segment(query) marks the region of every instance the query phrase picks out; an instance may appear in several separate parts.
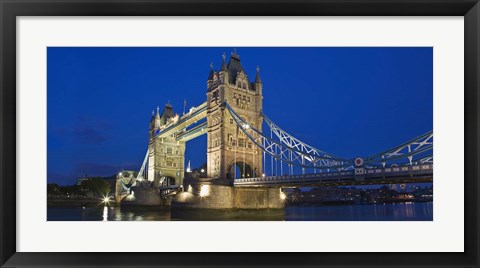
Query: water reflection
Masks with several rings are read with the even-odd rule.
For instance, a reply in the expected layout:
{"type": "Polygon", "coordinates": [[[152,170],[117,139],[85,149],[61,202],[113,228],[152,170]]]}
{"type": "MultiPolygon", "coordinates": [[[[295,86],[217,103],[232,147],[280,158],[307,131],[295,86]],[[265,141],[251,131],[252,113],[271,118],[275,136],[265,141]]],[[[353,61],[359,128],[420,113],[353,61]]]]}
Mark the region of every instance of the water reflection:
{"type": "Polygon", "coordinates": [[[306,206],[286,207],[286,220],[291,221],[429,221],[433,220],[433,203],[419,203],[407,202],[409,203],[393,204],[356,205],[328,206],[306,206]]]}
{"type": "Polygon", "coordinates": [[[108,221],[108,207],[106,206],[104,206],[103,212],[103,216],[102,221],[108,221]]]}
{"type": "Polygon", "coordinates": [[[405,221],[429,221],[433,220],[433,203],[410,203],[396,204],[356,205],[307,206],[292,206],[286,207],[285,212],[281,215],[270,215],[264,211],[250,211],[232,214],[230,213],[225,213],[202,211],[200,216],[191,214],[190,217],[177,217],[177,215],[172,216],[169,210],[137,208],[123,209],[119,207],[108,207],[64,208],[52,207],[47,209],[47,221],[159,221],[182,220],[227,220],[231,221],[246,220],[256,221],[261,220],[279,221],[277,220],[298,221],[405,221]]]}

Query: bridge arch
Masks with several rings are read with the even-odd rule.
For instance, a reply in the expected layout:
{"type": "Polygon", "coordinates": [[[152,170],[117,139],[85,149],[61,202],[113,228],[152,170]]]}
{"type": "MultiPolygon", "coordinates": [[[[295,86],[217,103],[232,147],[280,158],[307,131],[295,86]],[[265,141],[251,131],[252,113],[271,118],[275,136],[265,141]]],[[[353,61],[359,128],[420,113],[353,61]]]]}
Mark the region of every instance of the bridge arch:
{"type": "Polygon", "coordinates": [[[250,163],[242,161],[238,161],[236,162],[232,162],[229,167],[227,176],[229,179],[242,178],[249,178],[257,176],[257,172],[253,165],[250,163]]]}
{"type": "Polygon", "coordinates": [[[165,187],[172,186],[178,184],[176,179],[174,177],[168,176],[163,176],[165,177],[161,177],[160,182],[160,187],[165,187]]]}
{"type": "Polygon", "coordinates": [[[170,174],[163,174],[165,175],[160,175],[160,176],[156,178],[153,185],[156,187],[165,187],[177,185],[181,185],[181,178],[178,177],[180,176],[173,176],[170,174]]]}

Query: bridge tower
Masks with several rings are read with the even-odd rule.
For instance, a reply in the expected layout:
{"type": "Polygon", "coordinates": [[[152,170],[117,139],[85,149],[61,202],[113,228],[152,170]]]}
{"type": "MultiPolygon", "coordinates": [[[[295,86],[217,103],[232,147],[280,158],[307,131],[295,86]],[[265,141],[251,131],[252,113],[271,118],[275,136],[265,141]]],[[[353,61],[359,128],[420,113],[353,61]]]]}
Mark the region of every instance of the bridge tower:
{"type": "Polygon", "coordinates": [[[212,63],[207,83],[207,177],[226,180],[233,185],[234,178],[244,178],[262,176],[262,151],[240,130],[231,116],[222,104],[227,101],[248,124],[261,131],[263,119],[262,114],[262,89],[263,85],[260,76],[258,66],[255,80],[251,83],[240,61],[240,57],[234,50],[227,65],[224,52],[220,70],[214,70],[212,63]]]}
{"type": "Polygon", "coordinates": [[[149,133],[149,140],[148,169],[148,173],[147,177],[149,181],[153,181],[156,187],[162,186],[179,185],[177,186],[183,185],[184,173],[184,158],[186,145],[184,141],[176,141],[174,136],[163,138],[155,138],[155,134],[169,123],[178,120],[178,114],[174,114],[172,107],[168,102],[160,115],[159,107],[157,107],[156,115],[153,111],[150,122],[149,133]]]}

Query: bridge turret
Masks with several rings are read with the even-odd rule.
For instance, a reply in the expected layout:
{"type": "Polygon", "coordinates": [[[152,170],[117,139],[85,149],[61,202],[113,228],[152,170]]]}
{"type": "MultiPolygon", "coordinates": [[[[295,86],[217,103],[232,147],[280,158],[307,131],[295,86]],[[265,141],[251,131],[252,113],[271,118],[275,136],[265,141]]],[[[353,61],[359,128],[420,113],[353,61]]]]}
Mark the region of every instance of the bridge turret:
{"type": "MultiPolygon", "coordinates": [[[[240,58],[235,49],[231,56],[227,66],[229,80],[228,78],[227,83],[231,84],[232,85],[239,85],[238,83],[241,82],[245,82],[242,80],[247,80],[248,83],[248,79],[246,79],[246,74],[241,63],[240,58]],[[241,80],[243,81],[238,81],[241,80]]],[[[244,85],[240,83],[240,87],[244,85]]]]}
{"type": "Polygon", "coordinates": [[[256,76],[254,84],[254,88],[257,93],[258,94],[262,95],[263,84],[260,77],[260,68],[257,64],[256,72],[256,76]]]}
{"type": "Polygon", "coordinates": [[[214,66],[212,62],[210,65],[210,70],[209,75],[207,81],[207,91],[211,89],[218,80],[218,74],[213,68],[214,66]]]}
{"type": "Polygon", "coordinates": [[[152,140],[155,134],[155,113],[153,109],[152,112],[152,113],[149,124],[149,141],[152,140]]]}
{"type": "Polygon", "coordinates": [[[155,118],[154,129],[159,129],[160,127],[160,119],[159,108],[157,105],[157,110],[155,118]]]}
{"type": "Polygon", "coordinates": [[[174,114],[172,105],[171,105],[169,101],[165,106],[160,117],[160,125],[163,126],[169,123],[169,121],[175,117],[175,114],[174,114]]]}
{"type": "Polygon", "coordinates": [[[152,112],[150,120],[150,129],[153,129],[154,128],[155,118],[155,113],[153,109],[152,112]]]}
{"type": "Polygon", "coordinates": [[[228,84],[229,78],[229,76],[226,63],[226,55],[227,54],[223,53],[222,58],[222,63],[221,68],[219,72],[219,76],[220,84],[228,84]]]}

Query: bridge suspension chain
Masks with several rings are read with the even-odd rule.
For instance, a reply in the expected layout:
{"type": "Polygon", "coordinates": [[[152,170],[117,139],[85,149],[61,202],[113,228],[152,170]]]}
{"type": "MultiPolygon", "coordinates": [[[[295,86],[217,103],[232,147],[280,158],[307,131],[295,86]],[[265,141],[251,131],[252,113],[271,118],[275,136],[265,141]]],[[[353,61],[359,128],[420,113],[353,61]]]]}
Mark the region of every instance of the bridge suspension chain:
{"type": "Polygon", "coordinates": [[[365,158],[365,164],[373,166],[380,166],[384,167],[388,164],[395,160],[395,164],[409,165],[416,164],[429,163],[433,163],[433,131],[430,131],[402,144],[383,152],[365,158]],[[414,159],[414,157],[419,157],[419,159],[414,159]]]}
{"type": "Polygon", "coordinates": [[[145,169],[148,159],[149,150],[147,148],[147,151],[144,158],[142,165],[139,172],[138,173],[136,179],[135,179],[136,181],[145,179],[147,177],[146,174],[147,170],[145,169]]]}
{"type": "Polygon", "coordinates": [[[341,159],[343,158],[325,152],[307,144],[301,141],[288,133],[282,129],[277,125],[267,116],[262,112],[262,115],[267,125],[270,129],[272,133],[273,133],[277,136],[281,143],[285,143],[288,147],[296,149],[300,151],[305,152],[308,154],[317,155],[323,157],[331,158],[336,159],[341,159]]]}
{"type": "MultiPolygon", "coordinates": [[[[231,106],[225,101],[225,106],[241,131],[257,146],[265,153],[280,161],[287,163],[292,170],[294,166],[299,166],[303,168],[311,168],[319,170],[330,169],[342,169],[352,165],[352,161],[347,159],[335,157],[305,144],[299,144],[299,140],[292,137],[287,139],[283,138],[281,142],[274,140],[272,134],[272,138],[265,136],[262,132],[251,126],[235,112],[231,106]],[[261,138],[254,139],[254,136],[257,136],[261,138]]],[[[273,168],[273,161],[272,163],[272,170],[273,168]]]]}

